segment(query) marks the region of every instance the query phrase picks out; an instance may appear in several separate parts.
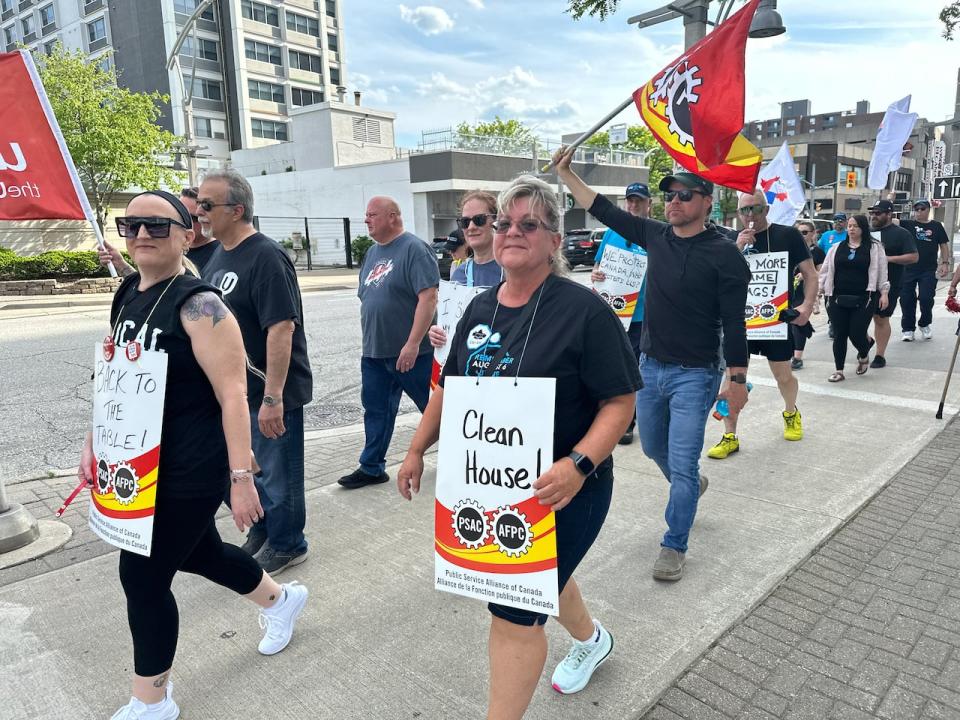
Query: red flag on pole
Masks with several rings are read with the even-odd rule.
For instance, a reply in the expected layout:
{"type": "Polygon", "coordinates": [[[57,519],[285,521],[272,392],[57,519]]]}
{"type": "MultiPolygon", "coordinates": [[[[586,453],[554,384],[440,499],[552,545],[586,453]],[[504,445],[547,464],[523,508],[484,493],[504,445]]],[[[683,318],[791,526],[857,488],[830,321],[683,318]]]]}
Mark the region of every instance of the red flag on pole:
{"type": "Polygon", "coordinates": [[[656,75],[644,86],[635,91],[633,97],[642,118],[656,138],[675,161],[686,169],[718,184],[747,192],[754,190],[762,159],[761,151],[740,134],[744,120],[745,76],[745,47],[751,22],[760,0],[750,0],[744,7],[656,75]]]}
{"type": "Polygon", "coordinates": [[[54,219],[93,220],[86,197],[29,52],[21,51],[0,54],[0,180],[0,220],[37,220],[54,219]]]}

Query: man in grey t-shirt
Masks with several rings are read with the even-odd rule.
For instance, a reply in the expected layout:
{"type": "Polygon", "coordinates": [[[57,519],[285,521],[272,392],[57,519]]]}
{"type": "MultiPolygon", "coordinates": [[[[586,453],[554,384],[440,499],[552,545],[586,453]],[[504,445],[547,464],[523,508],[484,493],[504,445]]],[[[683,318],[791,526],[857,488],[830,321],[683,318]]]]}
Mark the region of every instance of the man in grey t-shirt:
{"type": "Polygon", "coordinates": [[[368,251],[361,268],[358,295],[361,301],[362,346],[361,369],[361,399],[364,410],[365,446],[360,457],[358,469],[337,482],[349,490],[389,480],[385,470],[385,457],[391,440],[402,391],[406,393],[423,412],[428,401],[433,352],[426,335],[435,315],[440,277],[438,265],[433,253],[423,241],[404,230],[399,207],[391,197],[374,197],[369,201],[365,217],[369,233],[375,242],[368,251]]]}

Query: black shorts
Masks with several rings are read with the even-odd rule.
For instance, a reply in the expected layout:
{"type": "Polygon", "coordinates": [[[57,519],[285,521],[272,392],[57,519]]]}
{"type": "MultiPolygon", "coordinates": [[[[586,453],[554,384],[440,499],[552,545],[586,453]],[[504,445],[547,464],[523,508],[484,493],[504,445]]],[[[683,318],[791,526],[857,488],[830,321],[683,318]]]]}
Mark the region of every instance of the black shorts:
{"type": "Polygon", "coordinates": [[[787,339],[781,340],[753,340],[748,342],[748,347],[750,355],[760,355],[765,357],[771,362],[782,362],[791,360],[795,349],[792,333],[788,333],[787,339]]]}
{"type": "Polygon", "coordinates": [[[874,299],[873,304],[874,308],[876,308],[874,314],[880,317],[891,318],[896,309],[900,295],[900,287],[891,287],[888,296],[888,304],[885,310],[880,310],[878,307],[878,300],[874,299]]]}
{"type": "MultiPolygon", "coordinates": [[[[596,539],[602,527],[611,503],[613,483],[613,464],[611,458],[600,465],[595,475],[586,480],[583,487],[570,503],[555,515],[557,543],[557,569],[559,593],[563,591],[565,585],[596,539]]],[[[548,615],[509,606],[489,603],[488,608],[493,615],[514,624],[525,626],[542,625],[546,623],[548,615]]]]}

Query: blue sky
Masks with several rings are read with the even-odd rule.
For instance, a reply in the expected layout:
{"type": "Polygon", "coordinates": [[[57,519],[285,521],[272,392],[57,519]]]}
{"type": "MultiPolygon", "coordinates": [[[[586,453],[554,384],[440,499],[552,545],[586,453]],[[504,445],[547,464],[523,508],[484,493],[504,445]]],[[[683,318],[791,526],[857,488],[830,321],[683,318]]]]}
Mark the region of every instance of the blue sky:
{"type": "MultiPolygon", "coordinates": [[[[681,52],[682,26],[680,19],[640,31],[626,23],[628,17],[665,4],[659,0],[621,0],[619,11],[604,22],[587,18],[575,22],[566,12],[566,0],[431,0],[396,3],[389,0],[344,0],[343,10],[348,91],[363,90],[364,105],[397,112],[397,142],[404,147],[415,147],[422,131],[500,117],[521,119],[545,138],[558,139],[562,133],[583,131],[681,52]]],[[[882,111],[891,102],[912,92],[913,110],[932,120],[952,117],[960,52],[960,39],[944,41],[937,15],[945,0],[780,0],[778,5],[788,31],[776,38],[748,42],[746,120],[779,116],[778,102],[810,98],[814,113],[853,109],[858,100],[869,99],[872,111],[882,111]]],[[[631,106],[617,120],[639,124],[639,116],[631,106]]]]}

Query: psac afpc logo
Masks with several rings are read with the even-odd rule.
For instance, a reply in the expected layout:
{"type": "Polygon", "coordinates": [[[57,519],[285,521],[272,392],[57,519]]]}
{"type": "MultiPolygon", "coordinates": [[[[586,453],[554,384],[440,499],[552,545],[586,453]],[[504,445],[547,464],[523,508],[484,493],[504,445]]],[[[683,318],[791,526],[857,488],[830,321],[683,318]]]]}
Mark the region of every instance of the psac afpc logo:
{"type": "Polygon", "coordinates": [[[7,158],[8,153],[0,148],[0,171],[8,170],[15,172],[21,172],[25,170],[27,166],[26,160],[19,143],[9,142],[9,152],[13,157],[12,164],[7,158]]]}

